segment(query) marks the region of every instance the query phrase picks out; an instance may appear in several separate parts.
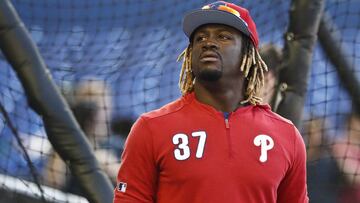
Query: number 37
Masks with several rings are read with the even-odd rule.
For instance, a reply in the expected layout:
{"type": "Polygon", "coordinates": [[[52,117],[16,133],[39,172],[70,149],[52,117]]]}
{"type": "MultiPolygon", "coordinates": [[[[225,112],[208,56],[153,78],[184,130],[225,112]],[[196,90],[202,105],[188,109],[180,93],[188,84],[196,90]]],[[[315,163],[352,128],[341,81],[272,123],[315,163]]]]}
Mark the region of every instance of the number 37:
{"type": "MultiPolygon", "coordinates": [[[[189,138],[186,134],[180,133],[174,135],[172,141],[174,145],[177,145],[177,147],[174,151],[174,155],[177,160],[185,160],[189,158],[190,156],[190,149],[188,145],[189,143],[189,138]]],[[[206,139],[206,132],[204,131],[199,131],[191,133],[192,137],[199,137],[198,145],[197,147],[196,154],[196,158],[202,158],[204,150],[206,139]]]]}

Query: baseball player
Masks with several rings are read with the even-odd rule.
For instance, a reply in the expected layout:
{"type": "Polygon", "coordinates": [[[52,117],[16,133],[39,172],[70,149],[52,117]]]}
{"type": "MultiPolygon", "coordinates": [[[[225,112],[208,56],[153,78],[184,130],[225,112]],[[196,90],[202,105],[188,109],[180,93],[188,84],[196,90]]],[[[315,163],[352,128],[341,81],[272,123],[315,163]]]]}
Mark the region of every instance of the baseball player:
{"type": "Polygon", "coordinates": [[[183,20],[183,29],[189,40],[189,45],[180,56],[183,60],[179,83],[183,97],[159,109],[142,115],[133,126],[126,143],[118,176],[114,199],[115,203],[224,203],[308,203],[306,184],[305,147],[300,134],[292,123],[271,111],[269,105],[260,105],[261,99],[257,95],[264,82],[264,72],[267,68],[258,51],[259,42],[256,27],[247,9],[222,1],[218,1],[186,14],[183,20]]]}

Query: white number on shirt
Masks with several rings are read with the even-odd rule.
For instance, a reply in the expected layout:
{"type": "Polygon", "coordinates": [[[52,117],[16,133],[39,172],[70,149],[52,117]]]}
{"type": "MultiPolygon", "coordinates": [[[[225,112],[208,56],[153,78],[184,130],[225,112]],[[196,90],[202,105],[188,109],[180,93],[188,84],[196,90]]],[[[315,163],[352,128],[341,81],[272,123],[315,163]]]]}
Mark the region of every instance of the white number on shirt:
{"type": "Polygon", "coordinates": [[[177,160],[184,160],[190,157],[190,149],[188,146],[188,138],[186,134],[175,134],[173,138],[173,144],[178,145],[178,148],[174,150],[174,155],[177,160]]]}
{"type": "Polygon", "coordinates": [[[206,133],[203,131],[199,131],[197,132],[193,132],[192,135],[194,137],[199,137],[199,141],[196,153],[196,157],[199,158],[201,158],[203,155],[203,153],[205,145],[206,137],[206,133]]]}
{"type": "MultiPolygon", "coordinates": [[[[189,143],[189,139],[187,135],[185,134],[180,133],[175,135],[174,135],[172,140],[173,142],[173,144],[177,145],[177,147],[174,151],[174,155],[177,160],[185,160],[190,157],[190,149],[188,145],[189,143]]],[[[206,139],[206,133],[203,131],[197,131],[199,132],[194,132],[192,133],[192,137],[199,137],[199,140],[196,152],[196,158],[202,158],[204,150],[206,139]]]]}

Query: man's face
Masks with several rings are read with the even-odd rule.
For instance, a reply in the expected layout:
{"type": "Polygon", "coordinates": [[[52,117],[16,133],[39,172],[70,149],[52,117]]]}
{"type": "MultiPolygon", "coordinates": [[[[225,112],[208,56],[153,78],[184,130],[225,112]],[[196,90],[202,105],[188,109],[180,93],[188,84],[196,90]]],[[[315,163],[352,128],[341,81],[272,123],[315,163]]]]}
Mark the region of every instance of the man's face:
{"type": "Polygon", "coordinates": [[[265,85],[261,88],[259,92],[259,96],[263,99],[263,103],[265,103],[270,104],[274,93],[275,92],[276,84],[277,80],[276,77],[273,72],[269,70],[268,72],[264,73],[264,79],[265,85]]]}
{"type": "Polygon", "coordinates": [[[236,29],[225,25],[215,24],[208,24],[200,27],[195,31],[192,37],[192,70],[194,75],[198,80],[209,81],[216,81],[223,77],[237,76],[241,73],[240,68],[242,56],[241,57],[242,47],[242,34],[236,29]]]}
{"type": "Polygon", "coordinates": [[[349,122],[349,142],[353,144],[360,144],[360,117],[356,115],[352,115],[349,122]]]}

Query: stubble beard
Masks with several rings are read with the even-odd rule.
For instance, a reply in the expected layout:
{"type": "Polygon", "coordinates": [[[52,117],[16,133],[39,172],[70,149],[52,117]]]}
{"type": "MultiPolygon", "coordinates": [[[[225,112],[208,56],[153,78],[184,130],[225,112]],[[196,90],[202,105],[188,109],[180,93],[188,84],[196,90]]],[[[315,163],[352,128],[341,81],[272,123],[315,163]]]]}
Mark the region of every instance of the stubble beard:
{"type": "Polygon", "coordinates": [[[219,80],[222,76],[222,71],[216,70],[204,70],[200,71],[197,78],[200,80],[210,82],[214,82],[219,80]]]}

